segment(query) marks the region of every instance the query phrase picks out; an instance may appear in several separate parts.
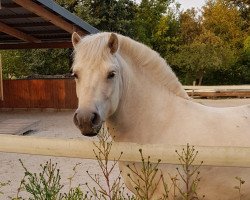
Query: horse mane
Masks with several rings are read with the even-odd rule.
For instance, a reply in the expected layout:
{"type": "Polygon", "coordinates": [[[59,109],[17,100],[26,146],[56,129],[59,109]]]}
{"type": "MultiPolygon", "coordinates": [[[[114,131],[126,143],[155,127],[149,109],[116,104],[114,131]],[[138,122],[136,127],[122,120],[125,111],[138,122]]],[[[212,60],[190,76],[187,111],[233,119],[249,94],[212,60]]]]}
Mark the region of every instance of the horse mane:
{"type": "Polygon", "coordinates": [[[177,96],[187,99],[191,99],[190,98],[187,94],[182,85],[179,81],[177,77],[170,67],[166,62],[158,53],[147,46],[141,43],[135,41],[128,37],[123,36],[118,34],[119,47],[119,51],[126,54],[127,55],[133,59],[137,66],[147,70],[150,70],[150,73],[154,79],[162,85],[177,96]]]}
{"type": "MultiPolygon", "coordinates": [[[[152,76],[153,79],[177,96],[187,99],[189,99],[189,97],[183,88],[181,84],[175,74],[163,58],[156,52],[145,45],[141,43],[135,41],[128,37],[118,34],[117,33],[118,38],[118,42],[119,46],[118,53],[124,54],[131,58],[135,65],[145,70],[148,70],[152,76]]],[[[90,57],[97,56],[103,58],[107,58],[110,54],[110,50],[106,47],[111,33],[106,32],[102,32],[97,34],[85,36],[77,46],[75,50],[79,50],[81,52],[86,52],[77,56],[85,56],[83,57],[93,60],[99,60],[90,57]],[[89,49],[86,51],[81,51],[81,49],[89,49]]]]}

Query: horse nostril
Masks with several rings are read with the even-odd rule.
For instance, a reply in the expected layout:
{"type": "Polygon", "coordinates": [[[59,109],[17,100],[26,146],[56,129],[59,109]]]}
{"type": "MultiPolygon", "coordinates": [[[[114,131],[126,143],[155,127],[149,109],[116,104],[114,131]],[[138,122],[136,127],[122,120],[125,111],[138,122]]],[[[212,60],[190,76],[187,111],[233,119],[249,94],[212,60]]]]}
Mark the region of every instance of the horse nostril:
{"type": "Polygon", "coordinates": [[[98,125],[100,122],[100,118],[99,114],[95,113],[93,113],[91,120],[92,125],[98,125]]]}

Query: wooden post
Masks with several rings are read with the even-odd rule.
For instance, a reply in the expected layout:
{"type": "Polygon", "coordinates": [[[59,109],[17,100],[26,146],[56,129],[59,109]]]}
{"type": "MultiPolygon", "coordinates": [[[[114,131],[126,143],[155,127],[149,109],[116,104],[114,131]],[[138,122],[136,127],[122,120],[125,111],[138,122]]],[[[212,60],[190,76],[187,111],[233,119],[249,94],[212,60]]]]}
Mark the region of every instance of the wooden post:
{"type": "Polygon", "coordinates": [[[0,100],[4,101],[3,100],[3,83],[2,70],[2,66],[1,53],[0,55],[0,100]]]}

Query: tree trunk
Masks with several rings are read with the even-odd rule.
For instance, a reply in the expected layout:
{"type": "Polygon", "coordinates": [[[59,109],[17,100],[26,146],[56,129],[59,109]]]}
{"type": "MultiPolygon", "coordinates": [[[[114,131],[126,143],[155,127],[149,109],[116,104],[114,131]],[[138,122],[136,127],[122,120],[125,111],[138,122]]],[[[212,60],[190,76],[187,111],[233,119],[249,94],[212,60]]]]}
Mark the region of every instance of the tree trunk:
{"type": "Polygon", "coordinates": [[[200,86],[201,85],[203,80],[204,72],[205,71],[202,70],[198,71],[196,77],[197,77],[196,80],[196,85],[199,85],[200,86]],[[198,83],[199,84],[197,84],[197,83],[198,83]]]}
{"type": "Polygon", "coordinates": [[[199,79],[199,81],[198,85],[200,86],[202,84],[203,76],[202,74],[199,79]]]}

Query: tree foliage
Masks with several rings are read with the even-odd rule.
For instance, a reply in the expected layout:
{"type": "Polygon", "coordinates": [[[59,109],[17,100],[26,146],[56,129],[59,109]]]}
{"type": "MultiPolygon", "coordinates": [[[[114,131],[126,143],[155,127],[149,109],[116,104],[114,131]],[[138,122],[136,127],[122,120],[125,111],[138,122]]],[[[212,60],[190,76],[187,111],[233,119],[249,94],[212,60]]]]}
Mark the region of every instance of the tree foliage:
{"type": "MultiPolygon", "coordinates": [[[[141,42],[149,46],[161,54],[167,61],[177,74],[181,81],[186,84],[191,84],[196,80],[198,84],[245,84],[250,83],[250,41],[249,37],[250,29],[250,5],[248,0],[208,0],[200,11],[193,8],[185,11],[180,11],[180,5],[173,0],[141,0],[139,4],[132,0],[56,0],[56,2],[62,6],[97,28],[101,31],[111,31],[123,34],[141,42]]],[[[70,59],[71,50],[58,50],[45,49],[41,50],[3,51],[3,70],[5,78],[24,77],[30,74],[59,74],[68,73],[70,66],[70,59]]]]}

